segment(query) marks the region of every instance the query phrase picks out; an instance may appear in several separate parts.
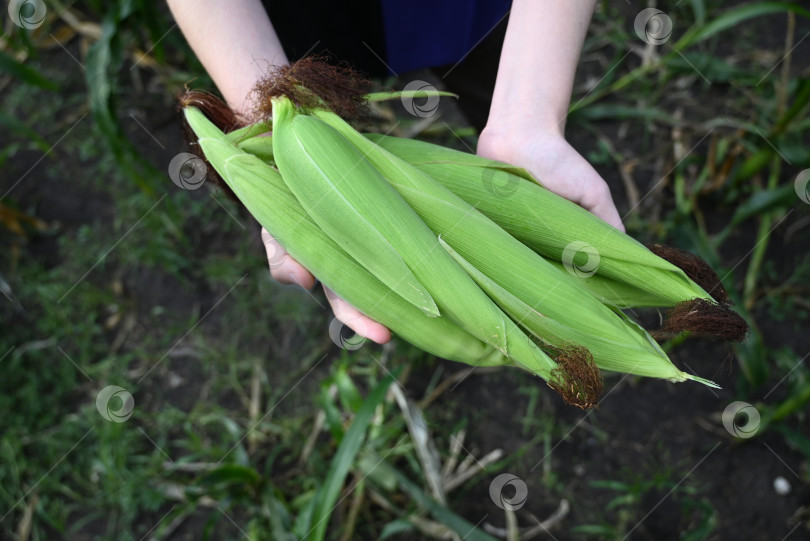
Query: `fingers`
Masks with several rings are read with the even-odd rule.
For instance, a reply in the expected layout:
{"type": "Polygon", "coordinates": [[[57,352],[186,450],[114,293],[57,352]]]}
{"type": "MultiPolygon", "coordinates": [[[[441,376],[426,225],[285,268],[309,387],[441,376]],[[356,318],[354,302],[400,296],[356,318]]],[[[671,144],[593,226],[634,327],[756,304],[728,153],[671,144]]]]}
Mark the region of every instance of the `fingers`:
{"type": "MultiPolygon", "coordinates": [[[[266,229],[262,228],[261,234],[263,243],[265,247],[271,275],[277,281],[283,284],[295,284],[308,289],[312,288],[315,284],[315,278],[310,272],[288,254],[286,250],[274,239],[266,229]]],[[[380,344],[390,341],[391,337],[390,331],[384,326],[367,317],[331,290],[324,286],[324,291],[337,319],[346,325],[359,335],[380,344]]]]}
{"type": "Polygon", "coordinates": [[[623,232],[625,232],[625,228],[617,209],[613,201],[609,188],[603,179],[597,176],[596,180],[592,182],[592,186],[586,188],[586,193],[581,199],[580,204],[587,210],[604,221],[623,232]]]}
{"type": "Polygon", "coordinates": [[[265,247],[271,275],[278,282],[284,284],[295,284],[307,289],[311,289],[315,284],[315,278],[310,272],[289,255],[285,249],[271,236],[269,232],[262,228],[261,234],[263,243],[265,247]]]}
{"type": "Polygon", "coordinates": [[[611,198],[607,200],[604,200],[595,207],[589,210],[595,215],[622,232],[626,232],[620,216],[611,198]]]}
{"type": "Polygon", "coordinates": [[[336,318],[350,328],[359,335],[380,344],[388,342],[391,338],[391,334],[388,328],[373,320],[363,314],[335,293],[335,292],[324,286],[324,290],[327,298],[332,308],[336,318]]]}
{"type": "MultiPolygon", "coordinates": [[[[573,174],[575,181],[558,192],[562,196],[570,199],[620,231],[625,232],[625,228],[613,200],[609,186],[595,169],[576,151],[570,148],[573,154],[567,163],[568,167],[561,168],[573,174]]],[[[554,187],[549,187],[554,191],[554,187]]]]}

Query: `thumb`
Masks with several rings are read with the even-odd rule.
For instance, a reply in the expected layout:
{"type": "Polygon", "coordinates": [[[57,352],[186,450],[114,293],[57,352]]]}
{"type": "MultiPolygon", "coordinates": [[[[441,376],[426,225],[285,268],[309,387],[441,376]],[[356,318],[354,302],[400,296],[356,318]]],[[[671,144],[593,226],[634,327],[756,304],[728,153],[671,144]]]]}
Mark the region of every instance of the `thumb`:
{"type": "Polygon", "coordinates": [[[315,278],[311,273],[293,258],[289,254],[284,248],[266,229],[262,228],[261,235],[265,248],[271,275],[278,282],[284,284],[295,284],[310,290],[315,284],[315,278]]]}

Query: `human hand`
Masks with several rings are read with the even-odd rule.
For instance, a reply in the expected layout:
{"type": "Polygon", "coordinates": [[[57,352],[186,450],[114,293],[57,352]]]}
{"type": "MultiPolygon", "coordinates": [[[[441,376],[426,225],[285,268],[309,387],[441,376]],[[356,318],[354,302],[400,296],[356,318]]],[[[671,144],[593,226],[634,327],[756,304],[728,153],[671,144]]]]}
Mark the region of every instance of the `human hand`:
{"type": "Polygon", "coordinates": [[[565,139],[561,133],[546,130],[510,131],[503,135],[497,131],[485,129],[479,139],[477,152],[480,156],[505,162],[526,169],[549,190],[581,206],[624,233],[625,229],[614,203],[608,186],[598,173],[565,139]]]}
{"type": "MultiPolygon", "coordinates": [[[[270,234],[266,229],[262,228],[261,234],[263,243],[265,247],[271,275],[277,282],[284,284],[296,284],[306,289],[310,289],[315,286],[316,280],[314,276],[291,256],[270,234]]],[[[388,342],[391,338],[391,333],[386,327],[366,316],[343,299],[330,289],[323,286],[328,301],[337,319],[346,325],[359,335],[380,344],[388,342]]]]}

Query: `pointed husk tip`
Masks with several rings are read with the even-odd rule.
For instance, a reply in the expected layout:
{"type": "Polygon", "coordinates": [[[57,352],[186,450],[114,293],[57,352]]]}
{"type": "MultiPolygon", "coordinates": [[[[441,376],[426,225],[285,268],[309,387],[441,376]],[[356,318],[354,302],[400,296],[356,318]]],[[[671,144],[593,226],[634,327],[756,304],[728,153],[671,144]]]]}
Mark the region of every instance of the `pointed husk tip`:
{"type": "Polygon", "coordinates": [[[232,110],[224,101],[215,95],[204,91],[187,89],[177,97],[178,103],[178,114],[180,118],[184,138],[190,152],[202,160],[206,166],[206,179],[217,186],[232,200],[242,206],[240,202],[231,189],[219,175],[200,148],[197,136],[189,125],[183,113],[186,108],[191,107],[198,108],[209,121],[225,134],[247,124],[245,119],[232,110]]]}

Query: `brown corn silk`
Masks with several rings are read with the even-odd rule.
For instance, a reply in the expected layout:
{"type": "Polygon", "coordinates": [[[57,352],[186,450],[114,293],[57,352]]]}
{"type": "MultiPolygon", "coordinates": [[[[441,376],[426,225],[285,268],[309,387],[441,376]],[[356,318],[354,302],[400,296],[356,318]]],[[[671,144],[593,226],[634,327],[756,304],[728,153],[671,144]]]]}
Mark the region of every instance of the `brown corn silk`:
{"type": "Polygon", "coordinates": [[[718,304],[702,299],[693,299],[693,300],[680,303],[670,310],[662,327],[656,334],[690,332],[702,335],[718,337],[727,341],[740,342],[746,338],[748,331],[748,324],[727,304],[718,304]]]}
{"type": "Polygon", "coordinates": [[[597,405],[603,389],[603,378],[590,352],[585,348],[577,346],[560,351],[554,358],[558,365],[552,372],[551,377],[548,382],[548,386],[558,392],[567,404],[584,409],[590,409],[597,405]]]}
{"type": "Polygon", "coordinates": [[[344,63],[337,65],[330,64],[322,57],[307,57],[289,65],[272,68],[266,76],[258,81],[253,90],[256,115],[263,119],[268,119],[272,116],[273,100],[283,96],[287,97],[298,107],[306,109],[321,108],[328,109],[345,119],[368,119],[369,111],[365,97],[371,89],[372,83],[355,69],[344,63]]]}
{"type": "Polygon", "coordinates": [[[693,281],[701,287],[719,303],[728,303],[728,295],[717,274],[703,259],[696,255],[678,248],[662,244],[652,244],[646,246],[651,252],[679,268],[693,281]]]}
{"type": "Polygon", "coordinates": [[[547,385],[558,393],[567,404],[586,410],[596,406],[603,391],[603,376],[590,351],[584,347],[570,344],[563,347],[556,347],[540,339],[526,329],[527,334],[532,342],[544,351],[557,362],[558,366],[552,371],[547,385]]]}
{"type": "Polygon", "coordinates": [[[718,337],[727,341],[742,342],[748,334],[748,326],[744,319],[733,310],[728,294],[714,270],[699,256],[674,247],[661,244],[647,245],[653,253],[679,268],[693,281],[711,295],[715,302],[704,299],[694,299],[677,304],[667,314],[664,324],[657,334],[670,333],[691,332],[702,335],[718,337]]]}

